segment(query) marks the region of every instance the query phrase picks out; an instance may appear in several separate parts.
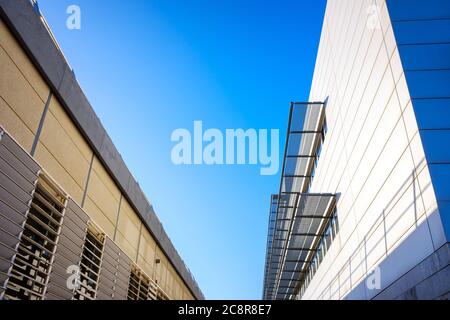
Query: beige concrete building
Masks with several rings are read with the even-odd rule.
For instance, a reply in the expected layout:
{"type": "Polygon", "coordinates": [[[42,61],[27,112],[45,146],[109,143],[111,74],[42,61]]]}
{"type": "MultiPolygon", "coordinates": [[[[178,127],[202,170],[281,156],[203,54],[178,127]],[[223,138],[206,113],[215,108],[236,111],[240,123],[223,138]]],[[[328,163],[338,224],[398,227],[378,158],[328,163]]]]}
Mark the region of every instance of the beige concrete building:
{"type": "Polygon", "coordinates": [[[96,116],[43,18],[29,0],[0,0],[0,268],[0,299],[203,299],[202,294],[192,276],[176,251],[149,203],[96,116]],[[69,277],[78,274],[78,282],[69,277]]]}

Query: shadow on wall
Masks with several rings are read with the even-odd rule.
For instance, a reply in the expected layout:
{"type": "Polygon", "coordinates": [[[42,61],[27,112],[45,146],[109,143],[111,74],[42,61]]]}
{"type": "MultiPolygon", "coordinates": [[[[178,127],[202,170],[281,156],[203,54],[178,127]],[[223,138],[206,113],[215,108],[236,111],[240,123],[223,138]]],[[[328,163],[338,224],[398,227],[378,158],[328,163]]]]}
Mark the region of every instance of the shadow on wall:
{"type": "MultiPolygon", "coordinates": [[[[387,203],[386,208],[394,206],[398,203],[400,198],[412,191],[412,197],[413,201],[404,207],[401,213],[394,213],[398,216],[387,224],[386,219],[394,212],[403,208],[394,208],[387,212],[383,210],[381,217],[371,228],[355,252],[363,252],[363,258],[360,263],[365,268],[367,276],[355,287],[351,284],[354,289],[344,298],[346,299],[436,299],[448,292],[450,288],[450,281],[448,264],[450,259],[447,243],[439,249],[434,247],[430,225],[430,221],[440,221],[440,216],[437,208],[426,217],[426,209],[416,203],[421,200],[421,193],[432,187],[431,182],[417,190],[416,184],[418,175],[424,170],[428,170],[423,159],[395,194],[387,203]],[[388,244],[388,238],[391,232],[401,220],[408,219],[407,215],[414,214],[414,222],[402,236],[389,248],[388,244]],[[379,250],[378,246],[382,241],[384,245],[384,253],[378,262],[378,267],[369,267],[368,258],[375,250],[379,250]],[[374,244],[368,247],[368,238],[375,236],[375,230],[379,227],[381,222],[383,226],[381,235],[374,244]],[[416,172],[421,167],[420,172],[416,172]],[[420,213],[418,208],[422,208],[420,213]]],[[[356,269],[361,265],[351,265],[351,259],[349,259],[349,271],[356,269]]]]}
{"type": "MultiPolygon", "coordinates": [[[[433,233],[430,229],[430,222],[442,227],[438,208],[426,216],[426,209],[422,205],[422,193],[432,187],[431,182],[419,189],[416,185],[418,177],[423,170],[428,170],[424,158],[386,204],[383,211],[366,233],[364,238],[330,283],[338,283],[338,286],[329,285],[318,297],[325,298],[340,297],[346,299],[383,299],[406,298],[433,299],[448,292],[450,288],[449,271],[447,267],[450,259],[447,246],[441,248],[440,254],[443,255],[443,259],[430,258],[428,262],[427,257],[438,251],[432,238],[433,233]],[[405,220],[410,225],[401,235],[395,228],[405,224],[405,220]],[[408,192],[412,192],[410,203],[401,203],[408,192]],[[349,292],[339,293],[343,287],[351,288],[349,292]],[[417,292],[405,296],[409,289],[417,292]],[[426,278],[430,278],[427,284],[423,282],[426,278]],[[437,285],[432,284],[437,281],[437,285]]],[[[442,241],[436,245],[442,245],[442,241]]]]}
{"type": "MultiPolygon", "coordinates": [[[[423,300],[448,299],[448,295],[450,290],[450,247],[448,242],[444,244],[430,255],[429,250],[429,242],[426,238],[429,233],[426,221],[423,221],[418,227],[391,252],[387,258],[380,263],[375,271],[363,279],[344,299],[349,300],[373,299],[374,300],[423,300]],[[417,262],[417,255],[422,255],[422,260],[417,262]],[[373,286],[379,281],[379,287],[373,286]],[[395,275],[400,273],[400,277],[395,275]]],[[[429,219],[438,218],[440,213],[436,209],[429,217],[429,219]]]]}

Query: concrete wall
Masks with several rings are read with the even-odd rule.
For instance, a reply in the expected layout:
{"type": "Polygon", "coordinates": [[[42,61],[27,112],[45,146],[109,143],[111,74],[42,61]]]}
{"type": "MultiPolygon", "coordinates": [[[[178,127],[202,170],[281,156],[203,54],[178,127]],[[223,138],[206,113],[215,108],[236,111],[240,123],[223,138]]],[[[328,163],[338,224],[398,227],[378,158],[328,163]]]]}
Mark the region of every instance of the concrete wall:
{"type": "Polygon", "coordinates": [[[305,293],[303,299],[372,299],[440,248],[447,242],[430,173],[431,168],[426,159],[421,137],[387,7],[384,0],[329,0],[327,7],[310,97],[310,101],[327,101],[326,114],[329,130],[327,134],[312,186],[311,192],[333,192],[338,194],[337,211],[340,230],[305,293]],[[376,267],[380,267],[381,288],[373,290],[367,288],[364,281],[376,267]]]}
{"type": "Polygon", "coordinates": [[[2,20],[0,23],[0,68],[1,72],[0,83],[0,90],[1,94],[0,105],[0,118],[5,127],[22,145],[28,151],[30,151],[37,131],[42,113],[48,96],[50,91],[48,87],[13,37],[2,20]]]}
{"type": "MultiPolygon", "coordinates": [[[[126,199],[114,180],[100,161],[55,95],[48,99],[51,90],[2,19],[0,21],[0,123],[27,151],[31,152],[47,102],[48,106],[41,132],[36,142],[35,159],[90,216],[103,230],[140,267],[153,279],[158,281],[158,285],[173,299],[192,299],[194,296],[167,257],[158,245],[135,211],[126,199]],[[156,258],[162,259],[154,272],[156,258]]],[[[166,235],[164,241],[169,241],[166,235]]]]}

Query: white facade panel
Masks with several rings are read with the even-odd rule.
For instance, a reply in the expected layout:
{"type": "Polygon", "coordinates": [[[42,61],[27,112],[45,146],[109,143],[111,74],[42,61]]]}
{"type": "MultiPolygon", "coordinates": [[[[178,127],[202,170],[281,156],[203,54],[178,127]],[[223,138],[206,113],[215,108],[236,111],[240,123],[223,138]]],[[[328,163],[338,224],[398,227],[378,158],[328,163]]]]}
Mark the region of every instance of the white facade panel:
{"type": "Polygon", "coordinates": [[[324,193],[329,192],[338,194],[337,211],[340,230],[301,299],[371,299],[435,251],[446,241],[441,221],[437,212],[437,203],[417,124],[385,0],[329,0],[327,7],[310,97],[310,101],[327,101],[326,112],[328,131],[310,192],[324,193]],[[380,268],[380,288],[371,289],[366,286],[366,279],[376,267],[380,268]]]}

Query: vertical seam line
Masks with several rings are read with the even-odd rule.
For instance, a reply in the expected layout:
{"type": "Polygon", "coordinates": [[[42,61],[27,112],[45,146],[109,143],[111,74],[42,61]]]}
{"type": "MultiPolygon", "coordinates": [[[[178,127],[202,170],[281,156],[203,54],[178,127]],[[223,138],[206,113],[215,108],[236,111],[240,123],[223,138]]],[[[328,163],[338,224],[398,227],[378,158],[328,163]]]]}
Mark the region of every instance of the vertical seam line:
{"type": "Polygon", "coordinates": [[[44,125],[45,119],[49,109],[49,106],[51,102],[53,95],[51,89],[50,91],[44,108],[39,124],[31,150],[30,155],[34,158],[35,154],[42,130],[44,125]]]}
{"type": "Polygon", "coordinates": [[[89,168],[84,191],[81,203],[81,208],[84,208],[84,206],[87,194],[90,178],[93,166],[94,157],[94,153],[93,151],[92,155],[89,168]]]}
{"type": "Polygon", "coordinates": [[[136,259],[135,261],[137,264],[138,260],[138,259],[140,247],[141,242],[142,232],[143,223],[141,222],[140,226],[139,235],[137,250],[136,255],[136,259]]]}
{"type": "Polygon", "coordinates": [[[120,214],[122,201],[123,197],[123,195],[121,192],[121,197],[120,195],[118,210],[116,219],[114,235],[113,236],[113,240],[116,241],[116,234],[117,234],[119,218],[120,214]]]}

